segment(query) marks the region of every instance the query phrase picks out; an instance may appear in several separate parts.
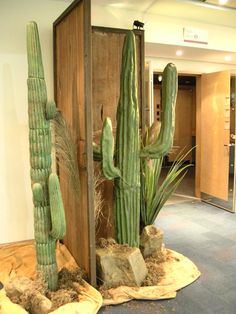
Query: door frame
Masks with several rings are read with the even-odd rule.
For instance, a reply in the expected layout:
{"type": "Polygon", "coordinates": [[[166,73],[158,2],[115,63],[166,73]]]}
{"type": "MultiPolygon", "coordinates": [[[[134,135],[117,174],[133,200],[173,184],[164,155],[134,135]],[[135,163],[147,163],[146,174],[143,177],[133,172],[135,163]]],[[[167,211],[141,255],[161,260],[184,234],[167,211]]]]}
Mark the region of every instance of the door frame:
{"type": "MultiPolygon", "coordinates": [[[[199,73],[187,72],[189,73],[182,72],[178,72],[178,75],[182,76],[186,75],[191,76],[195,76],[196,78],[196,132],[196,145],[195,166],[195,185],[194,189],[195,197],[201,200],[201,193],[200,189],[201,177],[201,78],[203,73],[199,73]]],[[[233,202],[232,207],[233,205],[232,211],[228,210],[228,211],[232,212],[236,212],[236,199],[235,194],[236,183],[234,178],[233,197],[233,202]]],[[[163,71],[156,69],[151,69],[152,71],[152,77],[155,73],[163,71]]],[[[153,101],[151,101],[150,111],[154,111],[153,101]]],[[[236,154],[235,152],[234,160],[236,166],[236,154]]],[[[154,91],[154,86],[152,81],[151,83],[152,84],[152,88],[154,91]]],[[[236,174],[236,169],[235,172],[236,174]]],[[[216,206],[218,205],[213,205],[216,206]]]]}

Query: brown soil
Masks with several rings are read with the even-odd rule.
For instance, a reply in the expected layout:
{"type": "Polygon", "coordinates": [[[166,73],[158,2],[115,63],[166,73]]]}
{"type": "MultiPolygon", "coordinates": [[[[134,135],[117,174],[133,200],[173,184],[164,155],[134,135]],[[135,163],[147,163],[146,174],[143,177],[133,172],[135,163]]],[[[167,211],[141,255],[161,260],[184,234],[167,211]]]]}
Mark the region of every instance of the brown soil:
{"type": "Polygon", "coordinates": [[[49,291],[41,273],[37,273],[36,279],[33,282],[33,287],[24,292],[23,294],[11,297],[11,301],[15,303],[19,304],[27,311],[31,314],[33,306],[37,305],[35,302],[39,300],[37,297],[39,293],[47,297],[52,303],[52,308],[49,310],[52,311],[65,304],[72,302],[79,302],[79,291],[78,287],[75,283],[83,284],[82,279],[87,279],[85,273],[82,269],[78,268],[72,271],[62,268],[58,275],[58,291],[49,291]]]}
{"type": "Polygon", "coordinates": [[[52,306],[52,310],[54,310],[63,305],[72,302],[78,302],[79,300],[79,292],[77,286],[73,284],[76,283],[80,283],[78,284],[83,285],[82,279],[87,279],[87,276],[84,270],[78,268],[72,271],[67,270],[66,268],[62,268],[58,275],[58,290],[56,291],[49,291],[45,294],[51,301],[53,305],[52,306]]]}
{"type": "Polygon", "coordinates": [[[109,292],[109,287],[105,287],[104,284],[102,287],[101,285],[98,289],[104,299],[112,299],[112,297],[110,293],[109,292]]]}
{"type": "Polygon", "coordinates": [[[156,286],[159,282],[161,278],[165,275],[165,273],[163,269],[163,262],[165,261],[165,257],[163,253],[161,253],[160,252],[160,256],[156,257],[150,257],[145,259],[146,265],[148,270],[148,274],[142,285],[143,286],[156,286]]]}
{"type": "Polygon", "coordinates": [[[112,238],[104,239],[106,238],[100,238],[97,242],[97,248],[103,248],[110,249],[115,253],[121,254],[126,253],[133,250],[133,248],[128,246],[128,244],[119,244],[112,238]]]}

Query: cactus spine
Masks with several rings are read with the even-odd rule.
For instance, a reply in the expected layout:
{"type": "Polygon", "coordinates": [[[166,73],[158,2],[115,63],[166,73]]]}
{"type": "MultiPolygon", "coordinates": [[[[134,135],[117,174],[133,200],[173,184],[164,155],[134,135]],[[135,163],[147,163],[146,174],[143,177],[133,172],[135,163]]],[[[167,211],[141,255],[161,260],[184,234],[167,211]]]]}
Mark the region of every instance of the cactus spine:
{"type": "MultiPolygon", "coordinates": [[[[157,159],[167,154],[173,143],[174,121],[174,113],[177,90],[177,72],[174,64],[168,64],[165,69],[163,75],[163,112],[161,128],[156,141],[140,149],[139,118],[139,108],[137,99],[136,64],[136,50],[135,37],[133,32],[129,31],[126,36],[123,48],[122,59],[122,65],[120,85],[120,95],[117,113],[117,128],[115,154],[115,167],[120,170],[120,176],[116,176],[114,190],[115,201],[114,205],[115,215],[114,213],[116,232],[116,238],[119,243],[126,243],[132,246],[139,246],[140,209],[141,205],[140,195],[141,187],[140,177],[141,177],[140,157],[145,158],[157,159]]],[[[102,150],[94,145],[94,156],[98,160],[103,158],[102,150]]],[[[111,180],[111,175],[106,177],[111,180]]],[[[112,155],[109,160],[113,159],[112,155]]]]}
{"type": "Polygon", "coordinates": [[[36,254],[38,270],[42,271],[47,282],[50,290],[56,290],[58,281],[56,258],[56,240],[63,237],[65,233],[65,219],[63,206],[59,188],[59,182],[57,176],[51,173],[51,141],[50,120],[55,116],[56,108],[54,102],[47,102],[47,97],[46,84],[44,78],[44,72],[39,38],[37,26],[35,22],[30,22],[27,26],[27,45],[28,67],[28,78],[27,82],[28,88],[28,105],[29,127],[30,160],[31,168],[31,177],[34,208],[34,225],[36,254]]]}

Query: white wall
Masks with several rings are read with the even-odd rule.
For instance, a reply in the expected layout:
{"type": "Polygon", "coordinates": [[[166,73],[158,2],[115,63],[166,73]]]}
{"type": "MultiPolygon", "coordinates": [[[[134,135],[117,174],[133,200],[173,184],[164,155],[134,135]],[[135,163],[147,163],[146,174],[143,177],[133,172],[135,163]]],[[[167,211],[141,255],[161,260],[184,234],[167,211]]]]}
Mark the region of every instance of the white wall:
{"type": "Polygon", "coordinates": [[[200,61],[184,60],[180,59],[162,58],[146,57],[146,61],[150,64],[154,72],[163,71],[166,64],[170,62],[174,63],[180,74],[195,74],[195,75],[199,74],[208,73],[226,70],[230,70],[230,71],[234,69],[232,65],[217,63],[200,61]]]}
{"type": "Polygon", "coordinates": [[[26,25],[28,21],[35,20],[38,24],[41,40],[45,71],[45,75],[48,87],[48,92],[49,98],[53,97],[52,31],[52,23],[64,10],[69,4],[63,1],[35,0],[0,0],[0,176],[1,180],[0,187],[0,243],[5,243],[33,238],[33,208],[30,184],[29,164],[28,131],[27,98],[27,87],[26,83],[27,77],[26,40],[26,25]]]}

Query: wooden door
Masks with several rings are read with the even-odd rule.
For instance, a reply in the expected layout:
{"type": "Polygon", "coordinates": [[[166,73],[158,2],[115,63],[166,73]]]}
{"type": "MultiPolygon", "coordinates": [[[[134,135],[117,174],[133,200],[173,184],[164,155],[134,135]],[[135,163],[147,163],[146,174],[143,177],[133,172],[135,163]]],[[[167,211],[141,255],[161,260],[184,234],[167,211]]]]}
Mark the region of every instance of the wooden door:
{"type": "Polygon", "coordinates": [[[224,200],[228,200],[229,162],[230,121],[230,71],[222,71],[224,72],[219,72],[202,75],[201,80],[201,150],[200,191],[208,195],[224,200]]]}
{"type": "Polygon", "coordinates": [[[75,194],[71,188],[69,181],[68,175],[60,168],[60,178],[67,223],[67,230],[64,242],[80,267],[82,267],[88,272],[91,284],[96,285],[95,241],[94,226],[93,179],[92,140],[91,84],[91,35],[90,0],[78,0],[73,2],[69,8],[54,22],[54,55],[55,87],[55,99],[58,107],[61,111],[74,136],[74,140],[77,145],[80,184],[79,203],[76,199],[75,194]]]}

